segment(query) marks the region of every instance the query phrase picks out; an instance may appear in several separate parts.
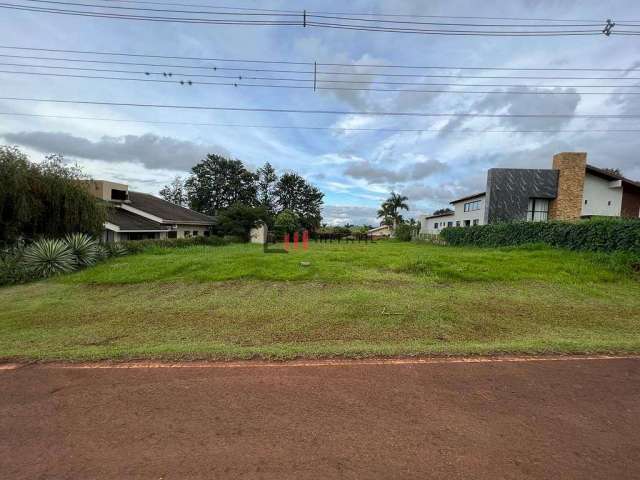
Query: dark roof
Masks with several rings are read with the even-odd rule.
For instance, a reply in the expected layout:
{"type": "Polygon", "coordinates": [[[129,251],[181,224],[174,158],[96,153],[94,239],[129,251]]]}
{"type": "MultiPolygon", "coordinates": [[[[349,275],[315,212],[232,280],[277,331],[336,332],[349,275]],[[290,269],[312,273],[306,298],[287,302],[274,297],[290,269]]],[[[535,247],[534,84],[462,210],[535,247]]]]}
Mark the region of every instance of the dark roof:
{"type": "Polygon", "coordinates": [[[164,223],[181,223],[210,224],[214,223],[213,217],[173,204],[167,201],[149,194],[139,192],[129,191],[129,206],[145,212],[162,219],[164,223]]]}
{"type": "Polygon", "coordinates": [[[123,231],[163,231],[168,229],[167,226],[161,224],[147,219],[118,207],[112,207],[108,209],[107,218],[107,222],[108,222],[117,226],[123,231]]]}
{"type": "Polygon", "coordinates": [[[586,171],[602,178],[609,180],[620,180],[625,183],[631,186],[640,188],[640,183],[629,179],[623,176],[615,174],[611,172],[592,165],[586,164],[586,171]]]}
{"type": "Polygon", "coordinates": [[[471,195],[470,195],[456,199],[451,201],[450,204],[456,203],[461,201],[468,200],[478,197],[483,196],[487,193],[485,192],[482,192],[471,195]]]}
{"type": "Polygon", "coordinates": [[[426,216],[423,218],[428,219],[442,217],[451,216],[455,214],[455,212],[454,211],[450,211],[448,212],[426,216]]]}

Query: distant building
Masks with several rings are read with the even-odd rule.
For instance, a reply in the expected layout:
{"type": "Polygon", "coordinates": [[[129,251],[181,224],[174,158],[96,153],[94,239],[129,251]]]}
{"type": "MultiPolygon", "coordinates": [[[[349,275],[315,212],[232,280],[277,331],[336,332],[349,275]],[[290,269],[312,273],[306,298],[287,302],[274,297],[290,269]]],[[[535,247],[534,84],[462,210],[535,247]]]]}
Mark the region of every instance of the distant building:
{"type": "Polygon", "coordinates": [[[392,236],[393,232],[393,228],[388,225],[384,225],[368,230],[367,234],[371,236],[375,239],[376,238],[388,238],[392,236]]]}
{"type": "Polygon", "coordinates": [[[150,239],[188,238],[196,236],[209,236],[211,227],[214,223],[213,217],[179,206],[149,194],[127,190],[129,185],[101,180],[83,182],[90,194],[107,202],[111,205],[102,236],[102,241],[109,242],[129,240],[150,239]]]}
{"type": "Polygon", "coordinates": [[[640,183],[586,163],[587,153],[564,152],[554,155],[552,169],[520,169],[496,168],[488,170],[486,191],[463,197],[452,201],[454,212],[435,215],[421,215],[419,219],[421,224],[421,233],[438,233],[444,228],[452,226],[467,226],[514,221],[570,220],[595,216],[628,217],[637,219],[640,215],[640,183]]]}

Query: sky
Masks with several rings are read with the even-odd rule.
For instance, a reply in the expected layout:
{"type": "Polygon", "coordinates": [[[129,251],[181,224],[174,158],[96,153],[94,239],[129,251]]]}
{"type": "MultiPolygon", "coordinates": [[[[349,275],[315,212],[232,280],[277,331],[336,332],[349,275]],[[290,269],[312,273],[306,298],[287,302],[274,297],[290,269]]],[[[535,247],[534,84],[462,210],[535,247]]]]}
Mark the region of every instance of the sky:
{"type": "MultiPolygon", "coordinates": [[[[331,110],[343,113],[317,114],[242,111],[165,109],[0,100],[0,144],[17,145],[36,162],[50,152],[62,154],[94,178],[128,183],[131,189],[155,194],[176,175],[184,176],[209,152],[240,159],[252,170],[269,161],[279,172],[297,171],[325,193],[323,224],[377,224],[376,210],[392,190],[407,195],[411,216],[429,213],[464,195],[484,191],[488,167],[550,168],[553,154],[564,151],[587,151],[589,164],[607,168],[618,168],[629,178],[640,179],[640,133],[594,131],[639,129],[637,119],[594,119],[578,117],[585,114],[640,114],[640,95],[625,95],[630,89],[585,87],[610,84],[640,87],[640,36],[526,37],[455,37],[281,26],[195,25],[66,16],[36,12],[0,10],[0,46],[11,46],[208,58],[356,64],[355,73],[390,72],[410,73],[410,69],[376,69],[365,65],[531,68],[622,68],[625,72],[498,72],[490,70],[437,70],[446,75],[625,76],[624,81],[590,80],[517,80],[455,79],[460,83],[503,84],[516,82],[526,87],[483,87],[478,90],[502,93],[471,94],[274,88],[146,82],[26,75],[1,71],[54,71],[10,64],[72,65],[62,62],[17,58],[8,55],[95,59],[104,57],[0,48],[0,96],[263,109],[331,110]],[[567,118],[478,118],[363,115],[360,111],[409,112],[446,112],[494,114],[551,113],[569,114],[567,118]],[[510,92],[528,90],[542,83],[563,94],[527,95],[510,92]],[[328,129],[258,128],[254,125],[332,127],[328,129]],[[421,132],[399,132],[379,129],[429,130],[421,132]],[[5,113],[46,115],[42,117],[11,115],[5,113]],[[553,130],[544,134],[521,130],[553,130]],[[80,117],[84,119],[54,118],[45,116],[80,117]],[[517,130],[521,133],[504,133],[499,130],[517,130]],[[596,90],[607,95],[587,95],[596,90]],[[94,118],[120,119],[103,122],[94,118]],[[355,131],[338,128],[374,129],[355,131]]],[[[640,1],[431,1],[407,0],[381,1],[256,1],[156,0],[217,6],[393,14],[544,18],[640,20],[640,1]]],[[[91,68],[171,70],[167,68],[93,64],[91,68]]],[[[227,62],[189,61],[209,72],[227,62]]],[[[374,75],[352,77],[324,75],[326,80],[341,78],[385,80],[374,75]]],[[[407,77],[409,82],[432,83],[448,79],[407,77]]],[[[110,61],[155,62],[149,59],[109,57],[110,61]]],[[[312,66],[266,65],[273,69],[308,69],[312,66]]],[[[176,64],[185,61],[155,60],[176,64]]]]}

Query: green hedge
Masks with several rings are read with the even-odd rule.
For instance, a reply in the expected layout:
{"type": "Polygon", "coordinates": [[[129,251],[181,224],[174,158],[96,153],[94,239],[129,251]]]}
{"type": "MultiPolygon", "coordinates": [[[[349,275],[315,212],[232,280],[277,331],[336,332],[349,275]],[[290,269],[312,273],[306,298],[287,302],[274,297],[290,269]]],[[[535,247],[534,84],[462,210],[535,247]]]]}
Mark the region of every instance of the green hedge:
{"type": "Polygon", "coordinates": [[[138,253],[150,248],[156,247],[169,248],[180,248],[198,245],[204,245],[219,246],[226,245],[239,240],[235,237],[203,236],[196,237],[175,239],[156,239],[134,240],[119,242],[119,244],[125,247],[130,253],[138,253]]]}
{"type": "Polygon", "coordinates": [[[574,250],[586,250],[610,252],[615,251],[627,251],[640,253],[640,219],[593,219],[573,222],[560,221],[544,222],[521,222],[480,225],[468,227],[448,227],[441,231],[440,235],[448,244],[456,246],[468,245],[488,247],[513,246],[534,243],[544,243],[552,246],[566,248],[574,250]]]}

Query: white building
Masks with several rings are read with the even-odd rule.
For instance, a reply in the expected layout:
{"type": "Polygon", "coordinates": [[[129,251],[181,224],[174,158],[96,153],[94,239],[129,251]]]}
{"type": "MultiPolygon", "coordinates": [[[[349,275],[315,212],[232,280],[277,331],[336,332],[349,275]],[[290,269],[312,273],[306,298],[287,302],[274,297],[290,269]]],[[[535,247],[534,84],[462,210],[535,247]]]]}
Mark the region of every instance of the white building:
{"type": "Polygon", "coordinates": [[[419,216],[421,227],[420,233],[435,234],[439,233],[443,228],[455,226],[467,226],[484,224],[486,197],[485,191],[455,200],[451,202],[452,208],[452,213],[444,213],[436,215],[425,215],[419,216]]]}

